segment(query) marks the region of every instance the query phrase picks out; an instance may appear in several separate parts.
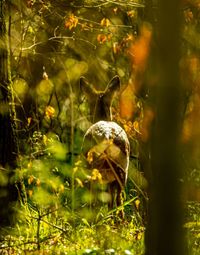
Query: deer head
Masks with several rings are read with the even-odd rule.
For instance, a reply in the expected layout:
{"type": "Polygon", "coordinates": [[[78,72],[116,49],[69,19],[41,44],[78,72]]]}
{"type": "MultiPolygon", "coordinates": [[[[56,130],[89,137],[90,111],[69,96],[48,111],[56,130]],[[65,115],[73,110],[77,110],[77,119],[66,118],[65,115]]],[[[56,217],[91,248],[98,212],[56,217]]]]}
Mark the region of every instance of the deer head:
{"type": "Polygon", "coordinates": [[[93,85],[92,85],[83,77],[80,78],[80,83],[81,89],[85,95],[89,103],[90,109],[91,122],[94,123],[101,120],[105,120],[109,121],[112,120],[111,106],[115,92],[119,90],[120,88],[120,80],[118,76],[115,76],[108,84],[105,90],[103,91],[97,91],[93,85]]]}

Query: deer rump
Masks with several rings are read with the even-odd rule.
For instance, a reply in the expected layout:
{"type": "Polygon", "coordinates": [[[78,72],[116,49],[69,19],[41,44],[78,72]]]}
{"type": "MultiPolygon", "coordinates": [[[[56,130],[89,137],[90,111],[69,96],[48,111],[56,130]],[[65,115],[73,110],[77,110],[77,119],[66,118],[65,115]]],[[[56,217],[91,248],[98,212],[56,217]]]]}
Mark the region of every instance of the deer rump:
{"type": "Polygon", "coordinates": [[[129,159],[129,151],[130,151],[128,138],[125,132],[117,123],[110,121],[98,121],[89,128],[86,133],[84,137],[82,149],[83,155],[85,156],[88,166],[90,172],[92,176],[92,171],[98,171],[98,177],[91,178],[93,182],[98,182],[101,184],[108,184],[109,191],[111,198],[110,204],[112,208],[113,207],[115,192],[117,192],[117,199],[116,203],[118,207],[121,203],[121,193],[124,188],[126,184],[128,171],[129,159]]]}

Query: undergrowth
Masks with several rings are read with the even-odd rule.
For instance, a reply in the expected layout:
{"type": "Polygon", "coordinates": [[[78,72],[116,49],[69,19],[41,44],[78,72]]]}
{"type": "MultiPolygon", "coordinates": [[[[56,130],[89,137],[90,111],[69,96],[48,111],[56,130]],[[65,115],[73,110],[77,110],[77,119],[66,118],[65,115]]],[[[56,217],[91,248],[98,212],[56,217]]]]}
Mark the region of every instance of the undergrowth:
{"type": "Polygon", "coordinates": [[[58,208],[48,212],[44,210],[37,210],[34,208],[27,208],[23,207],[19,213],[19,219],[17,225],[13,228],[8,228],[3,230],[1,238],[1,242],[0,253],[3,254],[143,254],[144,248],[143,242],[144,236],[144,227],[136,225],[134,216],[130,222],[116,223],[112,217],[103,218],[98,222],[94,223],[88,222],[85,218],[81,218],[76,215],[69,214],[69,212],[61,210],[58,208]]]}
{"type": "MultiPolygon", "coordinates": [[[[106,201],[108,195],[105,187],[101,186],[98,197],[100,203],[96,203],[94,195],[88,187],[87,180],[85,183],[85,178],[88,174],[84,164],[80,157],[77,157],[72,160],[66,160],[67,149],[59,142],[56,136],[48,135],[35,134],[34,138],[34,142],[28,155],[20,159],[19,169],[16,172],[16,183],[18,187],[19,195],[19,199],[18,203],[14,205],[16,212],[15,226],[0,229],[0,254],[74,254],[115,254],[140,255],[144,254],[145,213],[146,204],[144,194],[140,194],[133,184],[129,180],[126,189],[126,200],[124,203],[125,219],[121,220],[118,215],[119,208],[109,211],[106,201]]],[[[188,203],[185,212],[185,223],[184,228],[187,232],[188,250],[188,255],[199,255],[200,235],[200,207],[199,203],[188,203]]]]}

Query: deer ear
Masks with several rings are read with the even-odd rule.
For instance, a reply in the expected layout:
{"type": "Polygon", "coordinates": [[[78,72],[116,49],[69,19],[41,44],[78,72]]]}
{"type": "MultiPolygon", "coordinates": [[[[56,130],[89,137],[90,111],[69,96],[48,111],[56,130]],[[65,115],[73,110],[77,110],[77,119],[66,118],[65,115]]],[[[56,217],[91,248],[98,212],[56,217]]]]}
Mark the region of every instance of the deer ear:
{"type": "Polygon", "coordinates": [[[86,97],[90,98],[96,94],[95,91],[95,90],[91,84],[87,81],[85,77],[80,77],[80,90],[84,93],[86,97]]]}
{"type": "Polygon", "coordinates": [[[106,90],[106,94],[112,97],[114,94],[114,92],[118,91],[120,88],[120,80],[119,76],[115,75],[117,76],[114,76],[110,82],[109,82],[106,90]]]}

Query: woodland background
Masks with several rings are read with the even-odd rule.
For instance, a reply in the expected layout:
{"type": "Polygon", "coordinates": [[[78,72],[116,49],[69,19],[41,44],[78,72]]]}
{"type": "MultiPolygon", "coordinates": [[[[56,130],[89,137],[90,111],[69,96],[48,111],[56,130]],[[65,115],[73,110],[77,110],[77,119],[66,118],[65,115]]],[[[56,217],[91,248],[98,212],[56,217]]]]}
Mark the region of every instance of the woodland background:
{"type": "Polygon", "coordinates": [[[131,0],[120,1],[74,0],[62,1],[40,0],[0,0],[0,187],[0,207],[1,239],[0,253],[5,254],[148,254],[197,254],[200,240],[199,220],[200,206],[200,58],[200,0],[181,1],[131,0]],[[85,168],[81,158],[81,145],[84,134],[90,124],[88,120],[89,111],[87,102],[79,87],[80,76],[84,76],[99,89],[104,90],[110,79],[117,74],[121,79],[121,89],[112,106],[113,119],[126,130],[131,146],[129,176],[126,190],[125,221],[116,226],[116,220],[103,204],[95,215],[87,206],[92,195],[86,191],[81,178],[85,168]]]}

